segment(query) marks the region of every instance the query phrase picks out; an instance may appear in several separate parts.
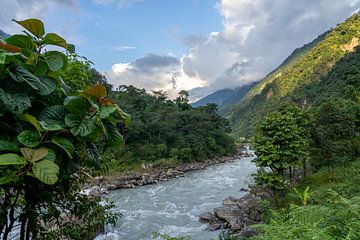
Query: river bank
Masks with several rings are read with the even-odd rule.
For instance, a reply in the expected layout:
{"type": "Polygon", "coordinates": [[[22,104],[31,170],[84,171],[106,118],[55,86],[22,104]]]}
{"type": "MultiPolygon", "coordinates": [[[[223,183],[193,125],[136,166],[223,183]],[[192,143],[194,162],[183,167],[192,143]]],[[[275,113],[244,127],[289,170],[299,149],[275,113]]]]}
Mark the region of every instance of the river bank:
{"type": "Polygon", "coordinates": [[[170,180],[170,179],[184,177],[185,172],[200,170],[212,165],[230,162],[243,157],[254,157],[253,153],[247,150],[239,150],[235,155],[216,158],[198,162],[184,163],[176,165],[160,166],[155,167],[150,164],[143,165],[140,171],[127,172],[118,176],[100,176],[95,178],[90,182],[86,183],[83,187],[83,193],[92,196],[100,196],[104,194],[108,194],[109,191],[118,189],[129,188],[135,188],[135,187],[158,183],[170,180]]]}

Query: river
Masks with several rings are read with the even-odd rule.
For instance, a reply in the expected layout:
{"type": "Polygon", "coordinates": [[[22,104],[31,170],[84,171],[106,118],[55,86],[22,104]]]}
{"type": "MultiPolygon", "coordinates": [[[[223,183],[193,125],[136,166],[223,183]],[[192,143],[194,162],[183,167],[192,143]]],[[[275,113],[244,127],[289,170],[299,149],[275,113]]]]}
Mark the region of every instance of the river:
{"type": "Polygon", "coordinates": [[[221,205],[223,199],[229,196],[240,197],[247,193],[239,190],[242,188],[247,188],[252,179],[251,174],[256,172],[256,166],[250,161],[254,158],[242,158],[231,162],[209,166],[205,169],[186,173],[185,177],[173,179],[154,185],[149,185],[133,188],[135,189],[123,189],[112,191],[108,197],[115,203],[117,207],[116,211],[120,212],[123,216],[118,222],[115,227],[107,227],[105,234],[96,238],[96,240],[113,240],[117,239],[132,240],[150,239],[151,233],[158,232],[172,236],[189,236],[195,240],[204,240],[215,239],[219,235],[219,231],[212,232],[206,231],[207,225],[199,222],[198,217],[201,213],[208,212],[221,205]]]}

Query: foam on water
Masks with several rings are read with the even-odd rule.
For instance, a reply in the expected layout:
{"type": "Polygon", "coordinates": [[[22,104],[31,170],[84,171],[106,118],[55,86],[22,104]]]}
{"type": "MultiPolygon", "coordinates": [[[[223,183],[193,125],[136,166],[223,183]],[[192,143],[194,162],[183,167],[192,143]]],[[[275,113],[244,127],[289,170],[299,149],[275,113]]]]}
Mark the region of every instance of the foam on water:
{"type": "Polygon", "coordinates": [[[214,165],[202,170],[186,173],[184,178],[179,178],[153,185],[149,185],[130,189],[122,189],[111,192],[110,199],[114,201],[117,206],[117,211],[124,214],[115,227],[107,226],[105,234],[96,238],[98,240],[107,240],[124,239],[129,240],[150,239],[151,233],[158,232],[172,236],[190,236],[194,239],[199,240],[207,240],[215,237],[220,233],[205,231],[207,225],[199,222],[197,217],[202,213],[210,211],[222,204],[222,200],[229,196],[240,197],[246,193],[238,191],[241,188],[247,188],[248,184],[252,181],[251,174],[256,171],[256,166],[250,161],[254,158],[244,158],[236,161],[223,164],[214,165]]]}

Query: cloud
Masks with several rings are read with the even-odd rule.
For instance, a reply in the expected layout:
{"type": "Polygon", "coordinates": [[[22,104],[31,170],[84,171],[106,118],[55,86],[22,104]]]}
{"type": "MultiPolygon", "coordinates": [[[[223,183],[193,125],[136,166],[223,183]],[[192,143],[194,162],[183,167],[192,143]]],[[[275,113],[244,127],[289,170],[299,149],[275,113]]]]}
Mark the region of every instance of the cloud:
{"type": "Polygon", "coordinates": [[[18,25],[11,21],[11,19],[22,20],[30,18],[36,18],[43,19],[48,16],[49,12],[56,8],[58,11],[59,8],[74,9],[78,6],[76,0],[50,0],[46,1],[40,0],[2,0],[1,3],[2,10],[0,16],[0,26],[2,30],[10,34],[12,34],[20,31],[22,29],[18,25]]]}
{"type": "Polygon", "coordinates": [[[181,59],[172,56],[166,55],[148,54],[147,56],[137,59],[133,62],[127,63],[119,63],[113,65],[111,71],[105,73],[106,76],[109,82],[116,88],[120,85],[134,85],[140,88],[144,88],[148,90],[165,90],[168,94],[170,98],[175,98],[179,89],[191,89],[198,86],[204,86],[203,82],[199,79],[188,76],[183,73],[181,59]]]}
{"type": "Polygon", "coordinates": [[[136,47],[132,46],[113,46],[115,47],[110,47],[110,50],[115,51],[124,51],[136,49],[136,47]]]}
{"type": "MultiPolygon", "coordinates": [[[[179,90],[181,86],[187,86],[193,100],[220,89],[230,87],[237,87],[260,79],[276,67],[295,49],[312,40],[338,23],[344,20],[360,7],[360,0],[344,0],[340,1],[326,0],[304,0],[300,1],[286,0],[220,0],[215,7],[223,17],[223,31],[211,33],[207,36],[194,34],[185,38],[183,42],[189,48],[188,52],[181,57],[176,68],[176,79],[179,83],[176,90],[179,90]]],[[[155,75],[147,75],[149,79],[144,79],[141,71],[134,72],[131,68],[126,68],[121,75],[122,80],[131,77],[126,82],[148,88],[161,88],[171,78],[167,75],[170,70],[166,67],[157,69],[155,75]],[[144,83],[144,80],[151,81],[151,85],[144,83]]],[[[112,81],[116,82],[116,76],[113,76],[112,81]]],[[[149,57],[149,61],[154,60],[149,57]]]]}

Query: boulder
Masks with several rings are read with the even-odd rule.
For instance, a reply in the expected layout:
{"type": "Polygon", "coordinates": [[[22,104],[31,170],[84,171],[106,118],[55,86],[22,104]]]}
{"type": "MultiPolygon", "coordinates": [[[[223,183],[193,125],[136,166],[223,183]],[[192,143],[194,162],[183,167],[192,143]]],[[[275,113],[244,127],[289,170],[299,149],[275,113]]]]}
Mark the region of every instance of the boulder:
{"type": "Polygon", "coordinates": [[[233,220],[240,219],[243,217],[244,213],[244,211],[243,211],[236,206],[238,205],[225,205],[227,206],[223,206],[215,208],[214,211],[215,215],[220,219],[225,220],[223,221],[229,222],[233,220]]]}
{"type": "Polygon", "coordinates": [[[204,213],[199,216],[199,220],[202,222],[208,223],[212,223],[217,221],[217,217],[213,214],[209,212],[205,213],[204,213]]]}
{"type": "Polygon", "coordinates": [[[217,223],[210,225],[207,229],[207,230],[212,231],[214,231],[219,229],[223,226],[219,223],[217,223]]]}

